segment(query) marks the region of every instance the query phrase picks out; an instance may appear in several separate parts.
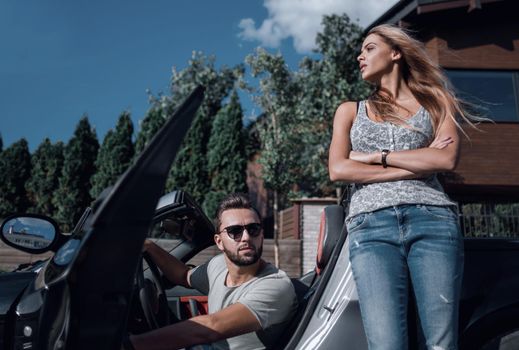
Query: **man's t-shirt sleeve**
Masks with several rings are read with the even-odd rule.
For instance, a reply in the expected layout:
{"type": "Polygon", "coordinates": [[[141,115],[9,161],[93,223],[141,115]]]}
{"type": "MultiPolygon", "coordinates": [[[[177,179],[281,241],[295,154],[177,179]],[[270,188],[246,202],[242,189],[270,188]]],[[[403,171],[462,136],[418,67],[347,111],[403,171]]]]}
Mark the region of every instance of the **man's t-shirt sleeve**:
{"type": "Polygon", "coordinates": [[[210,287],[209,286],[209,280],[207,272],[208,265],[208,261],[207,263],[200,265],[196,267],[190,271],[189,280],[191,287],[196,289],[203,294],[208,295],[210,287]]]}
{"type": "Polygon", "coordinates": [[[256,317],[260,323],[263,329],[269,328],[273,325],[288,321],[295,311],[297,306],[297,301],[294,289],[290,279],[273,276],[270,278],[263,279],[257,283],[244,295],[238,301],[247,307],[256,317]]]}

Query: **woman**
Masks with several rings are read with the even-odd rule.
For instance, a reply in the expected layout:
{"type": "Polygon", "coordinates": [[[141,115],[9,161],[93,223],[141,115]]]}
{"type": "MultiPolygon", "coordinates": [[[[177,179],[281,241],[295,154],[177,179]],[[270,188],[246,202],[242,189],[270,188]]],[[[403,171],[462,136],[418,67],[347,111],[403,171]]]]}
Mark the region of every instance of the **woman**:
{"type": "Polygon", "coordinates": [[[423,45],[400,29],[389,25],[374,27],[365,39],[358,59],[362,78],[375,85],[375,90],[366,101],[342,103],[335,114],[329,157],[330,180],[356,183],[346,224],[349,232],[351,263],[359,297],[363,321],[370,349],[391,349],[400,350],[408,348],[407,315],[408,295],[413,295],[416,301],[419,321],[428,349],[457,349],[458,308],[463,268],[463,241],[458,222],[457,205],[447,197],[437,179],[435,173],[454,170],[459,150],[459,141],[457,116],[467,120],[466,114],[451,89],[446,85],[447,80],[438,66],[428,57],[423,45]]]}

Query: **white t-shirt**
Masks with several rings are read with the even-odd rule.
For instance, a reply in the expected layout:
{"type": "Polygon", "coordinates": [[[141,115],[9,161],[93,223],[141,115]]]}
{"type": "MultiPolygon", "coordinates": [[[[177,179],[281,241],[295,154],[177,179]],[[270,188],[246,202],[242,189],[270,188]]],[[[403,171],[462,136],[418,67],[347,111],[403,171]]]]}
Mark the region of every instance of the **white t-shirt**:
{"type": "Polygon", "coordinates": [[[244,305],[255,315],[262,326],[262,330],[241,335],[223,340],[213,344],[216,349],[230,349],[234,350],[257,349],[264,349],[273,345],[280,336],[297,309],[297,300],[293,285],[285,272],[268,263],[258,272],[257,276],[237,287],[226,287],[225,282],[228,271],[223,254],[213,257],[209,262],[194,269],[190,276],[191,286],[208,295],[208,313],[214,313],[228,306],[238,302],[244,305]]]}

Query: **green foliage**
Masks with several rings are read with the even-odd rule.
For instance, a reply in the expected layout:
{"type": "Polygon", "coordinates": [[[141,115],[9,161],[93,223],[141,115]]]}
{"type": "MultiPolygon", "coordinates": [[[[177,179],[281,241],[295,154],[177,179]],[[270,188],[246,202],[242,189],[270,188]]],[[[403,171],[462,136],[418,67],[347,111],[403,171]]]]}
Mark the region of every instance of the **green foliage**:
{"type": "Polygon", "coordinates": [[[204,101],[199,109],[191,127],[186,136],[173,164],[172,170],[168,179],[166,186],[167,191],[177,188],[181,188],[189,192],[196,201],[203,203],[205,196],[210,189],[210,181],[208,175],[206,155],[213,119],[221,107],[222,101],[241,77],[244,69],[241,65],[231,69],[224,66],[218,70],[215,66],[213,57],[207,57],[200,53],[194,52],[188,66],[182,71],[173,70],[170,106],[178,106],[193,90],[196,86],[201,85],[206,88],[204,101]]]}
{"type": "MultiPolygon", "coordinates": [[[[364,98],[369,91],[367,85],[361,81],[356,60],[362,37],[361,27],[350,21],[347,15],[331,15],[323,18],[324,30],[316,38],[318,59],[306,57],[301,61],[299,71],[291,72],[280,55],[273,55],[263,50],[259,50],[253,55],[246,58],[251,67],[253,76],[260,78],[260,93],[255,99],[266,115],[258,128],[262,144],[260,161],[266,186],[282,194],[317,196],[333,194],[335,185],[330,182],[328,177],[327,158],[335,110],[341,102],[348,100],[358,100],[364,98]]],[[[286,196],[281,196],[280,203],[286,203],[286,196]]]]}
{"type": "Polygon", "coordinates": [[[92,198],[96,198],[106,187],[114,185],[117,180],[120,176],[130,165],[134,155],[134,146],[132,141],[133,131],[133,125],[129,112],[123,112],[119,118],[114,132],[110,129],[105,137],[102,145],[99,150],[95,164],[97,171],[93,176],[91,181],[92,187],[90,191],[92,198]]]}
{"type": "Polygon", "coordinates": [[[30,212],[42,214],[54,217],[56,213],[56,208],[52,200],[53,193],[58,189],[60,176],[62,171],[64,146],[62,142],[57,142],[54,146],[48,138],[46,138],[38,147],[31,157],[32,169],[31,175],[26,184],[27,195],[31,203],[29,210],[30,212]]]}
{"type": "Polygon", "coordinates": [[[262,49],[258,49],[255,54],[247,57],[247,62],[251,67],[253,76],[260,78],[260,94],[255,96],[256,101],[262,108],[265,115],[258,126],[258,130],[262,145],[261,150],[260,164],[262,165],[262,177],[267,187],[279,192],[283,192],[297,181],[297,175],[294,171],[297,164],[296,156],[301,145],[297,140],[298,120],[295,112],[298,98],[301,94],[301,84],[290,70],[280,54],[272,55],[262,49]]]}
{"type": "Polygon", "coordinates": [[[54,196],[53,200],[57,210],[55,219],[62,224],[63,231],[70,231],[79,219],[85,208],[91,205],[92,199],[89,193],[91,187],[90,182],[92,176],[95,172],[95,161],[97,156],[99,145],[95,131],[91,127],[87,117],[85,115],[79,122],[72,137],[65,148],[62,175],[59,180],[59,187],[54,196]]]}
{"type": "Polygon", "coordinates": [[[207,214],[211,217],[215,217],[217,204],[227,194],[233,192],[246,192],[246,161],[244,133],[242,120],[243,118],[243,112],[236,91],[233,91],[229,103],[219,111],[214,119],[212,130],[208,145],[207,160],[207,167],[211,184],[210,195],[207,195],[204,201],[204,208],[207,214]]]}
{"type": "Polygon", "coordinates": [[[207,216],[212,219],[216,217],[216,213],[218,205],[229,193],[230,192],[216,191],[212,191],[214,190],[210,191],[205,195],[205,199],[202,207],[207,216]]]}
{"type": "Polygon", "coordinates": [[[135,144],[135,157],[138,157],[151,140],[156,133],[165,123],[166,119],[164,115],[164,110],[160,105],[159,101],[153,101],[152,107],[148,110],[146,115],[140,124],[140,130],[137,136],[135,144]]]}
{"type": "Polygon", "coordinates": [[[29,202],[26,194],[25,185],[30,175],[31,169],[31,160],[27,141],[22,138],[0,153],[0,174],[2,174],[2,181],[0,181],[0,217],[4,217],[12,213],[19,212],[25,212],[29,206],[29,202]]]}
{"type": "Polygon", "coordinates": [[[3,139],[1,135],[0,136],[0,154],[3,150],[3,139]]]}

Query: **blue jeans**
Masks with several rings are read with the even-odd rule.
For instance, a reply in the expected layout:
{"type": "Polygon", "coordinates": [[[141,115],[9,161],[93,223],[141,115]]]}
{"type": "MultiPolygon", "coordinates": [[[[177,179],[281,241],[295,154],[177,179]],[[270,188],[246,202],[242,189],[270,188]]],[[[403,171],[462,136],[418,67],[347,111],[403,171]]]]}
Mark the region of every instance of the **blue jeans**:
{"type": "Polygon", "coordinates": [[[458,309],[463,270],[463,241],[455,209],[447,207],[424,205],[400,205],[366,213],[359,214],[347,220],[350,243],[350,258],[358,293],[364,327],[370,350],[408,350],[407,312],[409,289],[411,285],[416,300],[419,322],[425,338],[426,349],[457,349],[458,317],[458,309]]]}

